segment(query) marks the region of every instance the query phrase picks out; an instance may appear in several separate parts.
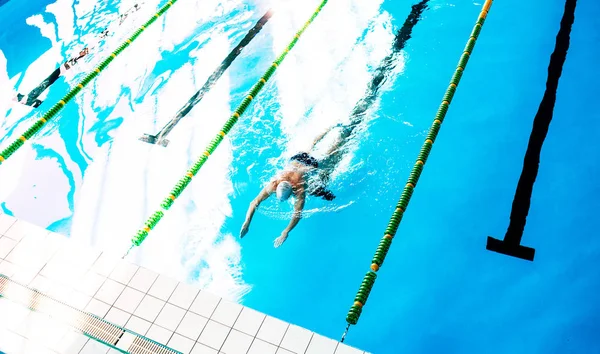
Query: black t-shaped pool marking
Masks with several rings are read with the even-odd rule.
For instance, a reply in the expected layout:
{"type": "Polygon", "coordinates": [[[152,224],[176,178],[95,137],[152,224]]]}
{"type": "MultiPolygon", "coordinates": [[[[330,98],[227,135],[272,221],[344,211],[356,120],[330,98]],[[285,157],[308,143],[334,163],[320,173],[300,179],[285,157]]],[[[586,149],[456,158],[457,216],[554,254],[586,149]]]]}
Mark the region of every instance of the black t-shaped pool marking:
{"type": "Polygon", "coordinates": [[[531,261],[534,259],[535,249],[520,245],[530,207],[534,184],[538,174],[541,152],[553,115],[559,81],[570,44],[570,33],[575,17],[576,0],[566,0],[565,8],[556,40],[555,48],[550,58],[545,92],[534,120],[532,130],[524,160],[523,169],[517,187],[511,210],[510,221],[505,237],[501,240],[488,236],[486,249],[507,255],[531,261]]]}
{"type": "Polygon", "coordinates": [[[242,40],[228,55],[206,81],[200,90],[195,93],[188,101],[164,127],[156,135],[146,134],[138,139],[142,141],[153,144],[157,144],[166,147],[170,141],[165,138],[172,131],[182,118],[186,116],[196,104],[198,104],[202,99],[212,88],[218,80],[242,51],[262,29],[264,25],[268,22],[272,15],[272,11],[268,10],[263,16],[247,34],[242,40]]]}
{"type": "MultiPolygon", "coordinates": [[[[65,66],[65,71],[70,69],[77,64],[77,61],[87,55],[87,53],[83,55],[79,54],[58,66],[52,73],[37,86],[26,95],[19,93],[12,99],[15,101],[34,108],[38,107],[44,102],[38,99],[38,97],[58,80],[61,75],[61,67],[65,66]],[[26,102],[21,102],[21,100],[27,96],[26,102]]],[[[134,10],[139,10],[139,5],[135,4],[134,6],[121,15],[120,26],[123,22],[124,18],[134,10]]],[[[100,34],[100,38],[103,38],[102,34],[109,35],[108,28],[100,34]]]]}

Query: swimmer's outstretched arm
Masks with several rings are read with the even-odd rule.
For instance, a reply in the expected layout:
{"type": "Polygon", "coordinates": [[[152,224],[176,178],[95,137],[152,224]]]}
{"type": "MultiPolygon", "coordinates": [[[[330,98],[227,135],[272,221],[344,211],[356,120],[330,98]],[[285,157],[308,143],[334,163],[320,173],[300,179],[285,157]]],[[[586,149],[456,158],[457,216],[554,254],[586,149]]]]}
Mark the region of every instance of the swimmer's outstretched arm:
{"type": "Polygon", "coordinates": [[[305,193],[304,188],[296,193],[296,202],[294,208],[294,212],[291,220],[289,224],[286,228],[278,238],[274,240],[274,247],[278,247],[285,242],[288,237],[289,233],[293,230],[300,220],[302,216],[302,212],[305,204],[305,193]]]}
{"type": "Polygon", "coordinates": [[[246,217],[245,221],[240,232],[240,238],[243,238],[247,233],[254,214],[256,210],[262,201],[266,200],[275,190],[277,181],[275,180],[269,182],[258,195],[250,204],[246,217]]]}

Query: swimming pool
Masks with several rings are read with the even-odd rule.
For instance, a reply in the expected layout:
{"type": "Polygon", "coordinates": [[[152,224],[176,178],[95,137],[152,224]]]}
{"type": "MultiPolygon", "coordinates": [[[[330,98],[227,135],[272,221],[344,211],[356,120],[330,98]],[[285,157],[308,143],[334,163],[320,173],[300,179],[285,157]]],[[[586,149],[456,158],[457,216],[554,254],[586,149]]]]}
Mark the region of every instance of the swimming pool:
{"type": "MultiPolygon", "coordinates": [[[[487,236],[503,238],[533,121],[544,92],[548,65],[564,8],[564,1],[498,1],[494,4],[398,234],[358,325],[350,329],[348,344],[377,353],[417,352],[554,353],[599,351],[596,294],[600,281],[594,269],[600,249],[597,234],[599,151],[595,139],[600,131],[594,104],[600,73],[589,66],[599,60],[600,29],[591,15],[600,9],[597,3],[579,1],[553,119],[544,148],[522,244],[536,248],[536,260],[532,263],[484,250],[487,236]]],[[[412,167],[483,2],[445,2],[432,0],[398,58],[397,65],[365,119],[365,125],[330,184],[337,197],[333,202],[309,199],[306,216],[281,249],[273,249],[272,242],[286,225],[292,206],[269,200],[257,212],[248,235],[242,241],[237,237],[249,203],[288,157],[327,127],[346,121],[415,2],[330,0],[244,116],[133,257],[139,264],[183,278],[190,277],[213,292],[336,339],[344,331],[346,315],[412,167]]],[[[4,212],[115,252],[126,250],[131,238],[197,157],[251,88],[319,4],[310,0],[300,5],[281,1],[270,21],[199,104],[173,129],[167,149],[138,141],[140,135],[157,132],[188,99],[270,5],[262,1],[180,1],[127,49],[35,138],[0,167],[0,205],[4,212]]],[[[0,38],[1,148],[13,140],[76,83],[164,2],[150,1],[93,55],[78,64],[77,71],[53,85],[38,113],[9,101],[15,90],[26,91],[98,33],[133,2],[10,1],[0,8],[0,20],[7,25],[0,38]]]]}

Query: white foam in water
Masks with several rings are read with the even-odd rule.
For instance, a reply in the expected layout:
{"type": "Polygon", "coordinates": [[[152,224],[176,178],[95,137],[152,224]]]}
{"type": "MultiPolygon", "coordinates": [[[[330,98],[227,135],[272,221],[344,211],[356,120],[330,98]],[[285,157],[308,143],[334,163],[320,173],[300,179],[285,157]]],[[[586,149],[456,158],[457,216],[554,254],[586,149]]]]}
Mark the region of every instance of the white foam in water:
{"type": "MultiPolygon", "coordinates": [[[[239,25],[258,15],[241,1],[196,0],[178,2],[127,49],[121,53],[116,61],[75,98],[81,119],[73,121],[81,135],[77,146],[89,165],[83,177],[66,151],[60,135],[56,132],[35,138],[35,143],[56,150],[65,160],[65,168],[73,174],[76,191],[71,237],[120,254],[127,250],[131,239],[194,162],[231,114],[230,92],[230,79],[227,71],[208,95],[177,126],[168,137],[171,142],[167,149],[136,140],[144,133],[155,134],[203,83],[234,45],[220,29],[239,25]],[[178,68],[169,67],[157,77],[149,76],[165,52],[194,40],[210,40],[205,46],[189,54],[194,59],[178,68]],[[119,129],[111,131],[112,141],[99,148],[96,140],[98,132],[91,129],[100,122],[97,112],[109,112],[102,125],[124,119],[119,129]],[[198,33],[198,26],[210,20],[220,24],[208,32],[198,33]]],[[[358,99],[363,95],[373,69],[388,52],[393,36],[389,15],[378,12],[382,1],[336,0],[328,3],[288,56],[273,78],[276,85],[276,97],[260,97],[263,103],[275,100],[281,104],[281,127],[284,137],[274,137],[290,155],[310,143],[321,131],[339,122],[345,122],[358,99]],[[368,28],[365,40],[355,44],[368,28]]],[[[221,230],[225,219],[233,215],[229,197],[234,192],[230,174],[233,152],[228,136],[140,248],[136,248],[130,256],[143,265],[182,279],[192,274],[200,285],[221,296],[236,301],[251,289],[242,279],[239,240],[230,230],[221,230]]],[[[60,203],[49,213],[56,200],[66,200],[66,192],[70,187],[58,164],[51,159],[34,160],[35,154],[28,142],[0,168],[0,197],[12,209],[16,198],[31,198],[31,184],[37,182],[21,178],[24,173],[36,175],[55,184],[57,190],[40,192],[40,202],[31,204],[40,209],[40,219],[24,218],[44,226],[69,214],[60,203]]],[[[279,55],[317,6],[320,0],[303,1],[275,0],[262,2],[256,12],[272,4],[276,11],[268,26],[262,30],[274,41],[271,55],[279,55]]],[[[73,8],[72,1],[59,0],[47,8],[58,18],[57,44],[71,42],[78,27],[90,21],[98,9],[95,1],[80,1],[73,8]]],[[[54,66],[61,61],[57,47],[29,66],[21,86],[37,84],[49,71],[44,66],[54,66]]],[[[89,71],[128,35],[121,33],[109,39],[96,55],[81,64],[79,71],[89,71]]],[[[158,0],[147,1],[131,23],[144,21],[157,9],[158,0]]],[[[7,78],[5,61],[0,57],[0,89],[4,97],[16,78],[7,78]]],[[[13,111],[0,130],[2,135],[26,113],[13,104],[13,111]]],[[[341,174],[352,167],[352,156],[348,155],[336,172],[341,174]]],[[[21,124],[10,139],[30,125],[31,121],[21,124]]],[[[20,208],[14,212],[19,216],[34,214],[20,208]]],[[[66,77],[72,88],[80,77],[66,77]]],[[[35,24],[47,32],[49,27],[36,19],[35,24]]],[[[307,215],[328,209],[307,208],[307,215]]],[[[120,5],[121,13],[132,6],[134,2],[120,5]]],[[[344,205],[326,206],[335,210],[351,205],[350,201],[344,205]]],[[[9,109],[0,102],[0,115],[9,109]]],[[[68,44],[73,51],[78,46],[68,44]]]]}
{"type": "MultiPolygon", "coordinates": [[[[176,183],[199,156],[230,114],[228,77],[226,73],[204,101],[187,116],[168,137],[171,142],[167,149],[141,142],[136,139],[145,132],[155,134],[203,83],[218,63],[229,51],[232,45],[222,34],[214,35],[209,44],[191,54],[204,59],[165,73],[148,84],[144,79],[159,60],[163,50],[171,50],[190,38],[190,33],[197,29],[196,21],[206,21],[215,15],[218,1],[193,3],[178,3],[169,11],[166,22],[158,21],[126,51],[122,53],[124,65],[117,66],[97,78],[95,92],[86,91],[81,95],[86,119],[83,131],[88,131],[95,122],[92,106],[107,108],[117,106],[110,118],[126,117],[109,149],[94,153],[97,157],[88,170],[77,202],[71,235],[75,238],[87,238],[99,247],[118,249],[123,252],[129,247],[131,239],[153,212],[160,209],[160,204],[176,183]],[[163,79],[166,83],[152,95],[146,95],[138,105],[133,103],[126,97],[118,98],[122,85],[131,89],[134,97],[142,90],[153,92],[163,79]],[[182,18],[189,18],[189,28],[181,30],[182,18]],[[190,18],[195,12],[202,15],[190,18]]],[[[220,235],[219,231],[226,217],[232,215],[228,196],[232,191],[232,183],[228,176],[232,153],[227,139],[203,168],[202,172],[178,199],[141,247],[134,250],[131,257],[136,257],[139,263],[182,279],[200,267],[198,283],[220,295],[235,300],[248,291],[240,272],[240,247],[231,234],[220,235]]],[[[93,139],[95,135],[91,134],[86,139],[93,139]]],[[[91,141],[82,145],[92,146],[91,141]]],[[[228,12],[234,8],[224,7],[228,12]]]]}

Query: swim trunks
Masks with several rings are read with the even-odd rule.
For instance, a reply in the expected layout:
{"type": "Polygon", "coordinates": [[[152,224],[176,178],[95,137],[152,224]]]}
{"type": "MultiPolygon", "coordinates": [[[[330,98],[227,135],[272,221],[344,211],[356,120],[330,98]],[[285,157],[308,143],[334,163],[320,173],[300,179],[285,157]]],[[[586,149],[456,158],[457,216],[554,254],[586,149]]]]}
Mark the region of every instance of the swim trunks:
{"type": "Polygon", "coordinates": [[[297,161],[307,166],[311,166],[315,168],[319,168],[318,162],[316,159],[305,152],[302,152],[295,155],[290,158],[290,161],[297,161]]]}

